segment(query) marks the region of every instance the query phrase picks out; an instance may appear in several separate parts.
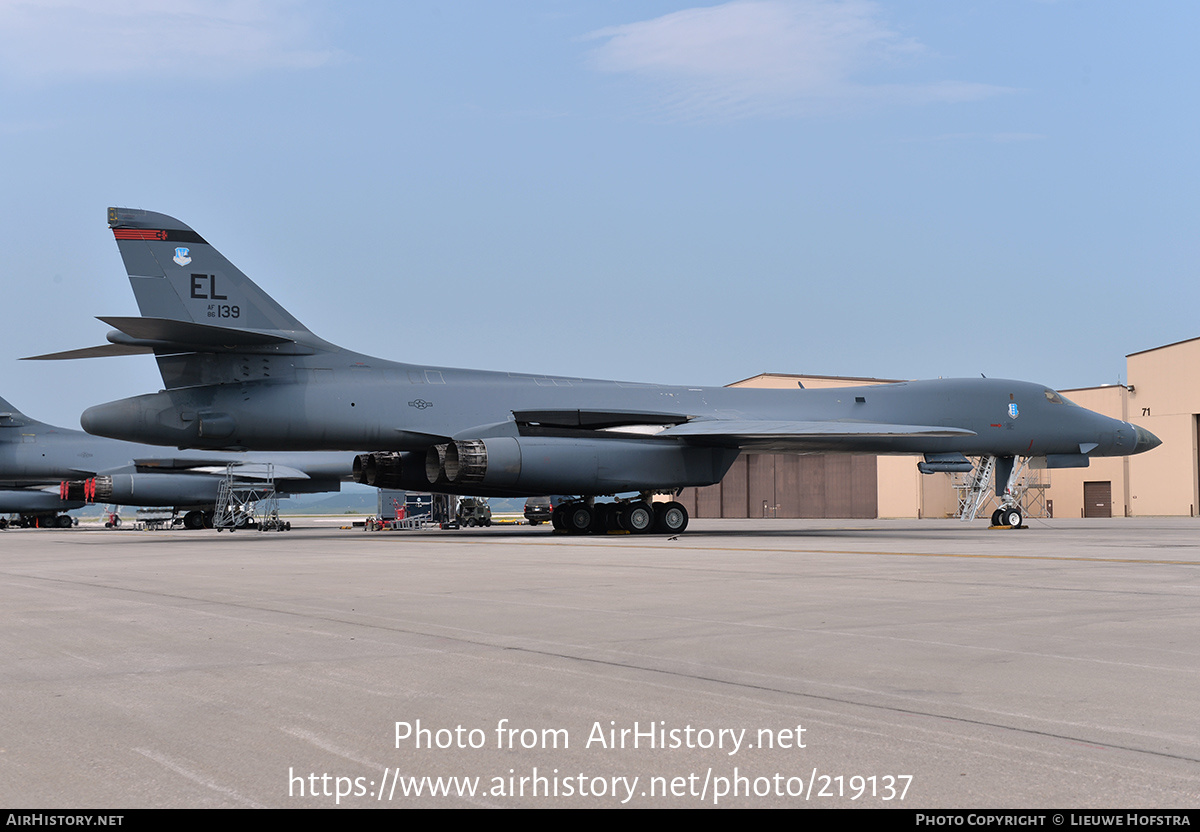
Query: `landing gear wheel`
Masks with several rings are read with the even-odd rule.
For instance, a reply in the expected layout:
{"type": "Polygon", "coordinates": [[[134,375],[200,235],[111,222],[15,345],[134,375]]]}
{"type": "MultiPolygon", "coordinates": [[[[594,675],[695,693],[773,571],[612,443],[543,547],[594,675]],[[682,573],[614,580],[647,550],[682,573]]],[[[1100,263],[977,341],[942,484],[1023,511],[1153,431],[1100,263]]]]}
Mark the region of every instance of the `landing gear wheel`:
{"type": "Polygon", "coordinates": [[[617,524],[617,520],[618,508],[616,503],[595,503],[592,508],[592,513],[595,515],[592,520],[592,532],[595,534],[607,534],[609,528],[620,528],[617,524]]]}
{"type": "Polygon", "coordinates": [[[1020,528],[1023,518],[1021,511],[1015,507],[1001,510],[1001,521],[999,525],[1006,526],[1013,528],[1020,528]]]}
{"type": "Polygon", "coordinates": [[[595,517],[594,510],[585,503],[576,503],[567,507],[564,518],[567,531],[573,534],[583,534],[590,531],[595,517]]]}
{"type": "Polygon", "coordinates": [[[653,509],[644,500],[628,504],[621,513],[620,518],[622,527],[634,534],[641,534],[649,532],[653,526],[655,518],[653,509]]]}
{"type": "Polygon", "coordinates": [[[665,504],[660,504],[656,507],[655,520],[655,528],[659,533],[670,534],[677,534],[685,530],[688,524],[689,518],[686,508],[680,503],[673,501],[665,504]]]}
{"type": "Polygon", "coordinates": [[[622,528],[619,522],[619,517],[621,513],[621,506],[615,503],[595,504],[595,518],[593,526],[593,531],[598,534],[606,534],[609,530],[622,528]]]}
{"type": "Polygon", "coordinates": [[[183,525],[186,530],[198,530],[204,528],[205,524],[205,517],[203,511],[188,511],[183,518],[183,525]]]}
{"type": "Polygon", "coordinates": [[[73,524],[73,520],[70,516],[63,514],[65,515],[59,515],[56,519],[56,524],[58,528],[71,528],[73,524]]]}
{"type": "Polygon", "coordinates": [[[1001,521],[1002,519],[1003,509],[999,509],[994,510],[991,516],[991,526],[998,526],[1002,525],[1001,521]]]}
{"type": "Polygon", "coordinates": [[[558,530],[566,530],[565,515],[567,504],[560,504],[553,509],[551,517],[551,524],[553,529],[558,530]]]}

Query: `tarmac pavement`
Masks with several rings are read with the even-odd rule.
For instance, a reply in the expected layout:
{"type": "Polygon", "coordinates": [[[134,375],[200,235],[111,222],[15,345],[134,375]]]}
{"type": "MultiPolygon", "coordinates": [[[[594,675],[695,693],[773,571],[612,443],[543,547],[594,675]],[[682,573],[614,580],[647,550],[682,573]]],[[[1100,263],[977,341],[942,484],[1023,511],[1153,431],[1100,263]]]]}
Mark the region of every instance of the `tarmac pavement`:
{"type": "Polygon", "coordinates": [[[1194,519],[1033,520],[1029,530],[997,531],[955,521],[696,520],[678,540],[655,536],[565,537],[542,526],[371,534],[309,522],[289,533],[90,530],[0,532],[0,804],[22,808],[495,806],[500,807],[635,807],[1184,808],[1200,805],[1200,527],[1194,519]]]}

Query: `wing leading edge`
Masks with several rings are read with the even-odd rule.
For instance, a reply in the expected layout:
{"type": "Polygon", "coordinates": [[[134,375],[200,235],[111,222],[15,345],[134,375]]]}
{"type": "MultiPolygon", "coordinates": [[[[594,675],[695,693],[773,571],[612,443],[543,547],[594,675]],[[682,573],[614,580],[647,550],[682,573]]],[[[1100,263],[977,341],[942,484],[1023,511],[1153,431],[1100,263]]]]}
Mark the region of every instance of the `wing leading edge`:
{"type": "Polygon", "coordinates": [[[831,421],[793,421],[704,419],[691,421],[667,428],[657,435],[666,437],[713,438],[744,437],[749,438],[800,438],[913,437],[949,438],[975,436],[972,430],[941,426],[904,425],[880,423],[831,421]]]}
{"type": "Polygon", "coordinates": [[[855,451],[870,452],[887,451],[890,446],[889,440],[949,438],[964,438],[976,436],[974,431],[954,427],[835,421],[790,421],[735,419],[706,419],[691,421],[664,429],[657,436],[683,439],[694,443],[760,451],[790,452],[855,451]]]}

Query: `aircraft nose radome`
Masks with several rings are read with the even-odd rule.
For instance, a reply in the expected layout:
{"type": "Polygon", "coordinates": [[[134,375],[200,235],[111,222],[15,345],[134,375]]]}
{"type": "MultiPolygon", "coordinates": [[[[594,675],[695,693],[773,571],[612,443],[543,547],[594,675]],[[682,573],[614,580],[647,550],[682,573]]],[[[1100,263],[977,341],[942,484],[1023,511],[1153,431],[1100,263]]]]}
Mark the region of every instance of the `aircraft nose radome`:
{"type": "Polygon", "coordinates": [[[1136,437],[1135,446],[1133,452],[1135,454],[1150,450],[1162,444],[1161,440],[1151,432],[1134,424],[1133,427],[1136,437]]]}

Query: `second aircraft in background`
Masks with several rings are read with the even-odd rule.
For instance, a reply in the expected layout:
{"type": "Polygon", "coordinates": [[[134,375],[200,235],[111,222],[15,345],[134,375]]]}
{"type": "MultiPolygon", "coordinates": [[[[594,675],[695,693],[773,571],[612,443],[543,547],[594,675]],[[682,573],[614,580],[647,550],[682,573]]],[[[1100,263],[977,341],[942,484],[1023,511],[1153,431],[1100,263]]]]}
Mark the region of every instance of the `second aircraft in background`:
{"type": "Polygon", "coordinates": [[[238,453],[186,451],[166,454],[162,448],[99,437],[33,420],[0,397],[0,514],[18,514],[21,524],[64,527],[72,524],[65,512],[89,503],[147,507],[168,507],[182,510],[184,527],[195,529],[211,524],[221,482],[230,468],[239,480],[269,484],[279,493],[314,493],[340,490],[341,482],[351,476],[353,455],[345,453],[238,453]]]}

